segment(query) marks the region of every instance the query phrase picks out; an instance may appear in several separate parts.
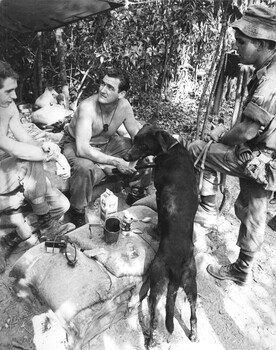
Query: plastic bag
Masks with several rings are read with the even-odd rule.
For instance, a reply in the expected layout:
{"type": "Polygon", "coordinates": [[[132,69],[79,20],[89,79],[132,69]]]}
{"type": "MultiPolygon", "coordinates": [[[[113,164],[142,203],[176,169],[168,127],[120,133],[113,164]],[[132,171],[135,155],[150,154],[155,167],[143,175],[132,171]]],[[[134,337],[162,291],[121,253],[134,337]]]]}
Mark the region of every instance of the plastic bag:
{"type": "Polygon", "coordinates": [[[32,114],[32,121],[37,124],[42,125],[51,125],[60,121],[64,121],[66,117],[72,114],[72,111],[65,109],[63,106],[59,105],[55,105],[51,106],[47,106],[39,109],[32,114]]]}

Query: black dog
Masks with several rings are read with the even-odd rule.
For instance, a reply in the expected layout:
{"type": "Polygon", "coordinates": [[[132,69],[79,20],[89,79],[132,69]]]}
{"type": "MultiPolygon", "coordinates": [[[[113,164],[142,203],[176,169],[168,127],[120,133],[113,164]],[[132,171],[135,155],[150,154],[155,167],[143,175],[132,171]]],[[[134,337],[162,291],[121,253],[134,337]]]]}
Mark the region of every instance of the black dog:
{"type": "Polygon", "coordinates": [[[144,283],[140,292],[140,303],[144,299],[150,287],[149,303],[150,313],[150,335],[146,342],[146,347],[154,345],[157,325],[156,308],[158,302],[167,287],[166,306],[166,328],[171,334],[174,329],[173,319],[175,302],[179,286],[184,289],[190,303],[191,314],[190,319],[191,332],[189,337],[191,341],[197,341],[197,329],[196,306],[197,297],[196,268],[193,252],[193,223],[198,204],[197,186],[191,158],[186,148],[166,132],[147,123],[137,134],[134,139],[133,145],[125,157],[126,161],[133,161],[151,155],[155,156],[155,165],[154,183],[156,190],[156,196],[158,215],[158,226],[160,233],[160,245],[157,253],[150,268],[149,277],[144,283]]]}

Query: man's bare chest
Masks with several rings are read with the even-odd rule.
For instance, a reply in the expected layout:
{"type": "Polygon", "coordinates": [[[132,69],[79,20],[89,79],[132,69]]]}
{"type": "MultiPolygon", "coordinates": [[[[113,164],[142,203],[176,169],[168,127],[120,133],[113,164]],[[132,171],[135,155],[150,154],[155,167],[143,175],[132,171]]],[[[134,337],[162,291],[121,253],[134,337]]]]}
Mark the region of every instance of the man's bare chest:
{"type": "Polygon", "coordinates": [[[117,130],[122,123],[123,121],[118,114],[112,118],[105,118],[99,114],[92,124],[92,138],[94,138],[100,136],[104,138],[108,138],[115,134],[117,130]]]}
{"type": "Polygon", "coordinates": [[[9,130],[9,126],[10,118],[5,117],[7,116],[2,116],[0,112],[0,134],[6,136],[8,135],[9,130]]]}

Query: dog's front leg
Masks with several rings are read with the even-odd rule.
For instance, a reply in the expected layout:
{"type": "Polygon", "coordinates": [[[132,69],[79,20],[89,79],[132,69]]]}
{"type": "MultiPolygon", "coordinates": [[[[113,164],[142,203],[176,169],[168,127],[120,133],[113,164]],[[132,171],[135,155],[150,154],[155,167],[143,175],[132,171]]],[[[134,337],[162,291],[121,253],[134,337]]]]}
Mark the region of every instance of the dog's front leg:
{"type": "Polygon", "coordinates": [[[198,341],[197,334],[197,325],[196,308],[196,303],[197,302],[193,301],[191,303],[191,308],[190,327],[190,334],[189,338],[192,342],[196,342],[198,341]]]}
{"type": "Polygon", "coordinates": [[[195,292],[196,288],[196,287],[195,283],[192,283],[192,287],[190,292],[186,292],[190,306],[190,313],[191,311],[190,320],[190,333],[189,338],[192,342],[196,342],[198,341],[197,334],[197,324],[196,309],[197,297],[197,293],[195,292]]]}

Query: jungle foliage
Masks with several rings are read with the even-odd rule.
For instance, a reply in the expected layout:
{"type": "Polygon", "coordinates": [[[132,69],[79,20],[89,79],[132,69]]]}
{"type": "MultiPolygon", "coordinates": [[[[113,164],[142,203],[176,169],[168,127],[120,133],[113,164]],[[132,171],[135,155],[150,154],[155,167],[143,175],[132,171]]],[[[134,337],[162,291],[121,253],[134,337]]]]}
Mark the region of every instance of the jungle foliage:
{"type": "MultiPolygon", "coordinates": [[[[235,18],[252,1],[244,0],[154,0],[129,2],[122,8],[71,24],[63,28],[63,42],[65,55],[66,73],[70,94],[71,101],[78,101],[96,91],[100,77],[107,66],[119,66],[127,70],[131,78],[132,84],[132,89],[129,96],[133,103],[149,105],[151,101],[180,96],[187,91],[197,93],[199,86],[195,85],[203,73],[207,71],[211,63],[214,51],[219,37],[221,22],[221,13],[227,11],[230,20],[235,18]]],[[[60,58],[58,54],[55,31],[23,36],[19,33],[11,33],[1,28],[0,37],[0,59],[7,60],[21,76],[19,95],[20,102],[34,102],[42,87],[54,86],[57,90],[61,88],[60,75],[60,58]]]]}

